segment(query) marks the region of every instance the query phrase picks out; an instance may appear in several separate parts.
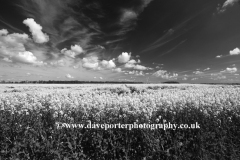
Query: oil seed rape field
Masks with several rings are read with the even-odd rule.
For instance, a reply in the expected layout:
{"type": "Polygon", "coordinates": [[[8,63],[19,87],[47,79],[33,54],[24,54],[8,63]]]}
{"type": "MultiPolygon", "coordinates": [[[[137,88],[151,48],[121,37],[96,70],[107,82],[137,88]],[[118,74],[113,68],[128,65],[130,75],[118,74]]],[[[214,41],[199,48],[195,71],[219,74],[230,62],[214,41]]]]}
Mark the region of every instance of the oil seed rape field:
{"type": "Polygon", "coordinates": [[[212,85],[178,84],[116,84],[112,85],[108,84],[54,85],[44,84],[2,84],[0,87],[0,159],[46,160],[61,159],[68,160],[77,159],[96,160],[94,159],[145,160],[171,159],[190,160],[214,160],[223,159],[240,160],[240,86],[236,85],[212,85]],[[89,121],[93,124],[165,124],[169,123],[174,124],[199,124],[199,128],[153,129],[133,128],[130,130],[126,128],[112,128],[108,129],[96,128],[78,128],[71,124],[82,124],[86,127],[89,121]],[[60,129],[59,127],[60,122],[62,124],[60,129]]]}

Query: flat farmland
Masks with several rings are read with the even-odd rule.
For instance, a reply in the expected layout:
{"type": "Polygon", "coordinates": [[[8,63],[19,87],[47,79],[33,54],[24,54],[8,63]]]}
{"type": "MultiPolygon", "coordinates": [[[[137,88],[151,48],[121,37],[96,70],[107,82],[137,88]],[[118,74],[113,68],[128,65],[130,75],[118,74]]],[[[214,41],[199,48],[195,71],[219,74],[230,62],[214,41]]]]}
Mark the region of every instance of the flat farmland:
{"type": "Polygon", "coordinates": [[[240,131],[240,87],[236,85],[215,85],[193,84],[69,84],[65,85],[61,84],[1,84],[0,87],[0,137],[0,144],[1,148],[0,156],[4,159],[10,158],[21,159],[116,159],[230,159],[239,159],[240,153],[239,151],[240,145],[239,135],[240,131]],[[127,127],[116,127],[116,124],[122,124],[127,127]],[[89,123],[94,125],[89,127],[89,123]],[[105,127],[100,127],[102,123],[105,127]],[[81,129],[80,124],[84,125],[81,129]]]}

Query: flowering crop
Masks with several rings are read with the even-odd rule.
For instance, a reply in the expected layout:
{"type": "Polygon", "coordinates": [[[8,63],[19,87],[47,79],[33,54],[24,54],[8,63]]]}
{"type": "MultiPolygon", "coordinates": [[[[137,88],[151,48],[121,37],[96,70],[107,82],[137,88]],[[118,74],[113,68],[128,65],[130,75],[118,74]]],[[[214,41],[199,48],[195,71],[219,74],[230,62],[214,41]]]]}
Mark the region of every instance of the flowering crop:
{"type": "MultiPolygon", "coordinates": [[[[181,131],[174,133],[172,131],[166,132],[159,131],[149,132],[129,132],[133,139],[131,143],[140,143],[150,147],[142,149],[155,155],[159,154],[157,151],[163,150],[162,155],[165,155],[166,147],[168,146],[167,142],[174,146],[176,142],[181,145],[182,150],[187,151],[187,148],[191,147],[189,141],[185,141],[179,137],[188,136],[192,135],[191,144],[195,138],[204,132],[208,133],[221,134],[220,137],[226,135],[234,133],[238,133],[240,130],[235,128],[240,124],[236,123],[240,118],[240,87],[219,85],[214,86],[208,85],[149,85],[66,85],[42,85],[38,86],[34,85],[30,86],[26,85],[11,85],[15,87],[9,87],[6,85],[0,86],[0,110],[12,117],[19,117],[18,121],[24,123],[33,123],[45,128],[46,132],[44,136],[55,134],[60,134],[58,129],[54,132],[48,130],[49,126],[54,129],[54,122],[71,123],[85,123],[89,120],[98,123],[119,123],[117,122],[131,123],[135,122],[140,123],[154,123],[167,120],[173,122],[184,123],[191,123],[198,120],[202,127],[202,131],[181,131]],[[146,137],[147,134],[149,139],[143,141],[135,138],[140,137],[146,137]],[[225,127],[227,133],[223,132],[224,129],[215,128],[220,126],[225,127]],[[175,134],[180,136],[170,140],[175,134]],[[12,91],[17,89],[18,92],[12,91]],[[211,131],[211,127],[215,129],[211,131]],[[164,133],[164,136],[159,136],[164,133]],[[169,134],[173,135],[169,137],[169,134]]],[[[125,132],[119,132],[113,133],[110,129],[109,133],[101,132],[87,131],[95,136],[112,135],[114,140],[115,135],[124,141],[125,132]]],[[[239,139],[217,139],[227,144],[226,140],[231,140],[231,143],[237,142],[233,146],[240,146],[239,139]]],[[[212,145],[206,143],[210,141],[207,137],[203,138],[202,147],[205,149],[212,145]]],[[[126,145],[119,141],[113,140],[110,143],[116,143],[121,146],[126,145]]],[[[171,153],[176,156],[180,151],[178,147],[171,153]]],[[[87,155],[93,154],[82,149],[80,150],[87,155]]],[[[85,144],[82,142],[83,147],[89,145],[89,143],[85,144]]],[[[237,152],[230,152],[237,157],[237,152]]],[[[211,160],[211,153],[206,153],[211,160]]],[[[0,122],[6,122],[6,118],[2,119],[0,122]]],[[[128,150],[129,154],[136,155],[128,150]]],[[[211,143],[217,144],[217,140],[211,143]]],[[[142,152],[136,150],[137,154],[142,152]]],[[[228,152],[223,149],[223,153],[228,152]]],[[[145,155],[151,156],[145,152],[145,155]]]]}

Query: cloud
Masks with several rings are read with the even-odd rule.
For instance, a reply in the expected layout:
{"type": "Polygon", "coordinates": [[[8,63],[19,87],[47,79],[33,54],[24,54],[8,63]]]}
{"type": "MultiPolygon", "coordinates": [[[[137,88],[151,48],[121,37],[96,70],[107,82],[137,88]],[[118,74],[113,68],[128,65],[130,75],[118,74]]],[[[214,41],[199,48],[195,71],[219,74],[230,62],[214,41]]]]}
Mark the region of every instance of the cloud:
{"type": "Polygon", "coordinates": [[[109,69],[114,68],[116,67],[115,62],[114,64],[113,60],[108,61],[104,60],[102,62],[101,60],[101,65],[105,68],[109,69]]]}
{"type": "Polygon", "coordinates": [[[121,68],[115,68],[117,69],[112,69],[112,71],[118,72],[122,72],[121,68]]]}
{"type": "Polygon", "coordinates": [[[135,66],[135,65],[131,63],[127,63],[123,66],[126,68],[134,68],[135,66]]]}
{"type": "Polygon", "coordinates": [[[206,69],[203,70],[205,71],[210,70],[210,68],[206,68],[206,69]]]}
{"type": "Polygon", "coordinates": [[[69,57],[74,58],[75,58],[76,54],[76,53],[71,50],[68,50],[65,48],[61,50],[61,53],[69,57]]]}
{"type": "MultiPolygon", "coordinates": [[[[23,0],[17,6],[21,8],[26,17],[30,17],[38,26],[39,24],[38,31],[41,31],[42,35],[48,36],[50,42],[46,44],[51,46],[51,50],[61,50],[65,48],[79,54],[83,52],[87,55],[90,51],[97,50],[101,55],[104,48],[108,49],[113,48],[112,42],[116,42],[125,38],[121,36],[122,35],[131,30],[136,26],[136,21],[141,12],[147,7],[152,0],[130,0],[127,2],[123,2],[117,3],[113,1],[100,1],[96,0],[90,1],[64,0],[65,1],[57,0],[32,0],[28,2],[23,0]],[[78,44],[81,48],[74,47],[68,48],[72,44],[78,44]],[[109,41],[109,43],[101,44],[99,44],[99,40],[109,41]],[[94,38],[98,39],[96,42],[94,38]],[[111,6],[110,8],[105,6],[111,6]],[[119,34],[121,37],[118,37],[119,34]]],[[[72,58],[77,56],[70,52],[66,52],[72,58]]],[[[120,44],[117,48],[121,48],[120,44]]]]}
{"type": "Polygon", "coordinates": [[[125,23],[132,20],[137,19],[138,15],[137,13],[132,10],[126,9],[121,12],[123,12],[120,20],[121,23],[125,23]]]}
{"type": "Polygon", "coordinates": [[[118,62],[121,63],[126,63],[130,60],[131,54],[131,53],[128,54],[127,52],[123,52],[122,54],[118,56],[118,62]]]}
{"type": "Polygon", "coordinates": [[[10,56],[14,56],[16,53],[26,51],[24,46],[26,43],[26,42],[30,40],[27,34],[17,34],[19,33],[8,34],[7,30],[3,29],[4,30],[0,30],[1,34],[0,35],[0,51],[1,55],[10,56]]]}
{"type": "Polygon", "coordinates": [[[110,69],[115,68],[116,66],[113,60],[108,60],[110,61],[105,60],[99,61],[98,57],[94,56],[89,56],[91,57],[86,57],[82,59],[82,67],[89,69],[97,70],[110,69]]]}
{"type": "Polygon", "coordinates": [[[238,3],[239,0],[226,0],[222,6],[218,6],[217,11],[218,9],[218,13],[224,13],[227,9],[228,7],[232,7],[233,6],[237,3],[238,3]]]}
{"type": "Polygon", "coordinates": [[[0,56],[4,57],[5,60],[9,59],[7,60],[14,62],[26,63],[31,64],[41,65],[45,64],[41,61],[38,61],[36,56],[31,52],[26,50],[25,46],[29,43],[31,42],[31,40],[28,36],[27,34],[20,34],[16,33],[8,34],[8,31],[5,29],[2,30],[0,30],[0,56]]]}
{"type": "Polygon", "coordinates": [[[124,66],[126,68],[132,68],[138,70],[151,70],[152,68],[147,67],[140,65],[136,64],[138,65],[134,64],[137,62],[135,60],[131,60],[127,62],[124,66]]]}
{"type": "Polygon", "coordinates": [[[74,77],[69,74],[66,74],[65,76],[66,78],[73,79],[74,77]]]}
{"type": "Polygon", "coordinates": [[[133,71],[129,71],[128,74],[132,75],[135,74],[136,71],[134,69],[133,71]]]}
{"type": "Polygon", "coordinates": [[[79,53],[79,54],[83,52],[83,51],[82,47],[78,45],[73,45],[75,46],[71,46],[71,50],[74,52],[79,53]]]}
{"type": "Polygon", "coordinates": [[[147,70],[148,68],[144,66],[140,65],[136,65],[135,67],[134,65],[134,69],[139,70],[147,70]]]}
{"type": "Polygon", "coordinates": [[[220,72],[222,73],[233,73],[237,72],[237,68],[235,67],[231,68],[227,68],[223,71],[220,72]]]}
{"type": "Polygon", "coordinates": [[[216,58],[221,58],[222,56],[223,55],[220,55],[216,56],[216,58]]]}
{"type": "Polygon", "coordinates": [[[46,65],[47,63],[42,62],[44,61],[38,61],[37,58],[33,55],[34,54],[28,51],[23,51],[25,52],[19,52],[18,55],[12,57],[12,61],[13,60],[16,62],[27,63],[37,65],[46,65]]]}
{"type": "Polygon", "coordinates": [[[1,31],[0,29],[0,36],[3,36],[8,34],[8,31],[6,29],[2,29],[1,31]]]}
{"type": "Polygon", "coordinates": [[[126,74],[140,76],[144,76],[144,75],[143,71],[140,71],[135,70],[131,71],[127,72],[129,73],[124,73],[126,74]]]}
{"type": "Polygon", "coordinates": [[[34,21],[35,20],[31,18],[27,18],[27,19],[23,21],[24,24],[29,27],[29,29],[32,34],[34,42],[39,43],[44,43],[49,41],[49,36],[46,34],[42,32],[42,27],[34,21]]]}
{"type": "Polygon", "coordinates": [[[59,66],[63,67],[66,66],[66,62],[62,59],[58,60],[57,60],[50,62],[50,65],[55,66],[59,66]]]}
{"type": "Polygon", "coordinates": [[[144,75],[143,71],[138,71],[140,72],[136,71],[135,75],[138,76],[144,76],[144,75]]]}
{"type": "Polygon", "coordinates": [[[194,81],[198,79],[199,78],[193,78],[190,80],[194,81]]]}
{"type": "Polygon", "coordinates": [[[24,51],[26,52],[19,52],[17,56],[13,58],[15,58],[15,59],[23,62],[32,63],[36,62],[37,58],[30,52],[28,51],[24,51]]]}
{"type": "Polygon", "coordinates": [[[152,74],[153,76],[160,77],[164,79],[177,79],[178,75],[179,74],[173,73],[172,75],[165,70],[160,70],[152,74]]]}
{"type": "Polygon", "coordinates": [[[226,68],[226,71],[230,73],[234,73],[237,72],[237,68],[235,67],[231,68],[226,68]]]}
{"type": "Polygon", "coordinates": [[[235,48],[235,49],[230,51],[230,55],[239,55],[240,53],[240,49],[239,48],[235,48]]]}
{"type": "Polygon", "coordinates": [[[11,62],[13,61],[8,58],[6,57],[2,59],[7,62],[11,62]]]}
{"type": "Polygon", "coordinates": [[[104,78],[100,77],[98,77],[102,80],[104,78]]]}
{"type": "Polygon", "coordinates": [[[74,45],[76,46],[71,46],[71,48],[72,49],[68,50],[65,48],[61,50],[61,53],[67,56],[68,57],[74,58],[78,55],[82,53],[83,51],[82,47],[78,45],[74,45]]]}
{"type": "Polygon", "coordinates": [[[181,80],[187,80],[189,78],[185,77],[181,80]]]}
{"type": "Polygon", "coordinates": [[[98,57],[97,57],[89,56],[91,57],[86,57],[82,59],[83,65],[82,63],[82,67],[90,69],[94,69],[95,70],[99,69],[98,57]]]}
{"type": "Polygon", "coordinates": [[[121,9],[121,14],[119,22],[119,24],[122,28],[115,34],[117,35],[123,35],[129,31],[133,30],[134,29],[136,25],[136,21],[141,12],[145,9],[144,8],[148,6],[148,4],[153,0],[141,0],[134,4],[136,6],[129,7],[127,8],[125,7],[121,9]]]}
{"type": "Polygon", "coordinates": [[[62,48],[66,47],[67,44],[79,44],[82,48],[93,46],[88,44],[92,39],[92,37],[101,33],[100,28],[97,22],[93,21],[84,11],[92,13],[97,13],[92,16],[97,16],[101,15],[100,10],[96,10],[92,11],[92,7],[89,7],[89,2],[78,1],[72,0],[63,0],[65,1],[57,0],[32,0],[30,1],[23,1],[18,5],[22,10],[26,17],[31,17],[41,24],[41,25],[44,30],[44,32],[50,35],[50,40],[53,47],[62,48]],[[76,6],[78,6],[81,5],[81,10],[76,10],[76,6]]]}
{"type": "Polygon", "coordinates": [[[203,74],[203,72],[199,71],[194,71],[193,73],[198,75],[199,74],[203,74]]]}
{"type": "Polygon", "coordinates": [[[138,63],[136,61],[132,59],[133,60],[131,60],[126,63],[133,64],[138,63]]]}
{"type": "Polygon", "coordinates": [[[210,76],[212,77],[209,79],[217,80],[226,79],[226,76],[222,75],[222,73],[212,73],[210,76]]]}

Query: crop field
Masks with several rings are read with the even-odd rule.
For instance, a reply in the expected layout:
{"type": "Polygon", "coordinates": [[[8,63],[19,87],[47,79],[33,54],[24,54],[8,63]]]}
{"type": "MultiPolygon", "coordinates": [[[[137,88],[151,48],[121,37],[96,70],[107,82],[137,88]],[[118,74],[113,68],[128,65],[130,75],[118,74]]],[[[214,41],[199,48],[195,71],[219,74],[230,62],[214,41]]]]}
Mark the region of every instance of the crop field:
{"type": "Polygon", "coordinates": [[[93,160],[97,159],[130,160],[156,160],[160,159],[201,160],[217,160],[221,159],[240,160],[240,86],[236,85],[171,84],[70,84],[66,85],[52,84],[0,84],[0,159],[19,160],[50,160],[57,159],[72,160],[79,159],[93,160]]]}

